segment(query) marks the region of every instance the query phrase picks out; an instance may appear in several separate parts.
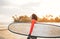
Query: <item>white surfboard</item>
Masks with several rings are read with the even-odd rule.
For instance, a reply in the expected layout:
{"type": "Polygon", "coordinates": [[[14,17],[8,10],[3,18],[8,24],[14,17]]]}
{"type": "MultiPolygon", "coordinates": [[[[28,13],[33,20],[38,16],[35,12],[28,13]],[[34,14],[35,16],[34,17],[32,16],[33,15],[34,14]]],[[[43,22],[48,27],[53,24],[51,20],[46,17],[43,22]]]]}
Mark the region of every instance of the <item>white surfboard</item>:
{"type": "MultiPolygon", "coordinates": [[[[34,26],[33,31],[31,35],[32,36],[34,36],[46,38],[60,38],[60,26],[59,25],[47,24],[40,23],[36,23],[34,26]]],[[[12,32],[17,34],[22,35],[28,36],[31,25],[31,23],[12,23],[8,26],[8,30],[12,32]]]]}

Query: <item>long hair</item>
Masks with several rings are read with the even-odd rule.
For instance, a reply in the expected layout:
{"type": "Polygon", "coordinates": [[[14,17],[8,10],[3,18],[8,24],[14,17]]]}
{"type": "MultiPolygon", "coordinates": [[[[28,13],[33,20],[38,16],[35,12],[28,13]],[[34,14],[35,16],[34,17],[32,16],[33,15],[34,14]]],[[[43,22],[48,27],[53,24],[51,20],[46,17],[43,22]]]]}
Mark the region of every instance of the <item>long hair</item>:
{"type": "Polygon", "coordinates": [[[32,14],[32,19],[38,20],[37,19],[37,15],[36,14],[32,14]]]}

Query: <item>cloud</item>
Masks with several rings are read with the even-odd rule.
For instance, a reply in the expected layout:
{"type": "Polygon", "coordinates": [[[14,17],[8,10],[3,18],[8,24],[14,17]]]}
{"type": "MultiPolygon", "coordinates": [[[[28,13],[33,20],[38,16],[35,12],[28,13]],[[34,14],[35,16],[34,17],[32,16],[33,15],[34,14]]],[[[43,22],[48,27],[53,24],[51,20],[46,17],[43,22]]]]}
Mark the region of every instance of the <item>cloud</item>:
{"type": "Polygon", "coordinates": [[[29,3],[21,5],[21,7],[30,7],[39,6],[40,4],[40,2],[34,2],[36,3],[31,2],[33,3],[29,3]]]}
{"type": "Polygon", "coordinates": [[[0,6],[9,5],[9,2],[6,0],[0,0],[0,6]]]}
{"type": "Polygon", "coordinates": [[[30,2],[26,4],[18,5],[19,4],[15,5],[12,0],[8,0],[10,1],[6,0],[1,1],[4,3],[2,3],[3,5],[4,6],[0,7],[0,14],[11,15],[15,14],[13,15],[17,14],[21,14],[24,13],[28,14],[28,13],[32,12],[33,9],[31,8],[39,6],[40,3],[38,2],[31,2],[30,4],[30,2]]]}

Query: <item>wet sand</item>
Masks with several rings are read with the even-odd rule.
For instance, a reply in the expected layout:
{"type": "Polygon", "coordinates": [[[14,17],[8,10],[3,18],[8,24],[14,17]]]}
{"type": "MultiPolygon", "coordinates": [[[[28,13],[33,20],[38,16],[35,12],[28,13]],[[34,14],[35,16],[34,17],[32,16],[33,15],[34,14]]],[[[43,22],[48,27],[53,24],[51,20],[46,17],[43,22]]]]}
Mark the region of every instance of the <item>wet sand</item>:
{"type": "Polygon", "coordinates": [[[27,37],[19,35],[9,32],[11,31],[5,30],[0,30],[0,39],[25,39],[27,37]]]}

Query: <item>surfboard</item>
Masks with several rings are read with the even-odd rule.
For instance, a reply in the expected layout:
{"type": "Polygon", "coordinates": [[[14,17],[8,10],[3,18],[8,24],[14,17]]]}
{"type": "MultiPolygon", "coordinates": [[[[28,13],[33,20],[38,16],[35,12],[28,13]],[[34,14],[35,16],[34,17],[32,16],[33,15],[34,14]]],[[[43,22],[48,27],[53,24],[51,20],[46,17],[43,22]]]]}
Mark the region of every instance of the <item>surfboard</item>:
{"type": "MultiPolygon", "coordinates": [[[[32,36],[34,36],[42,38],[60,38],[60,26],[58,25],[49,24],[41,23],[36,23],[34,26],[33,31],[31,35],[32,36]]],[[[14,33],[17,34],[21,35],[28,36],[30,30],[31,24],[32,23],[11,23],[10,25],[9,23],[8,29],[9,31],[14,33]]]]}

